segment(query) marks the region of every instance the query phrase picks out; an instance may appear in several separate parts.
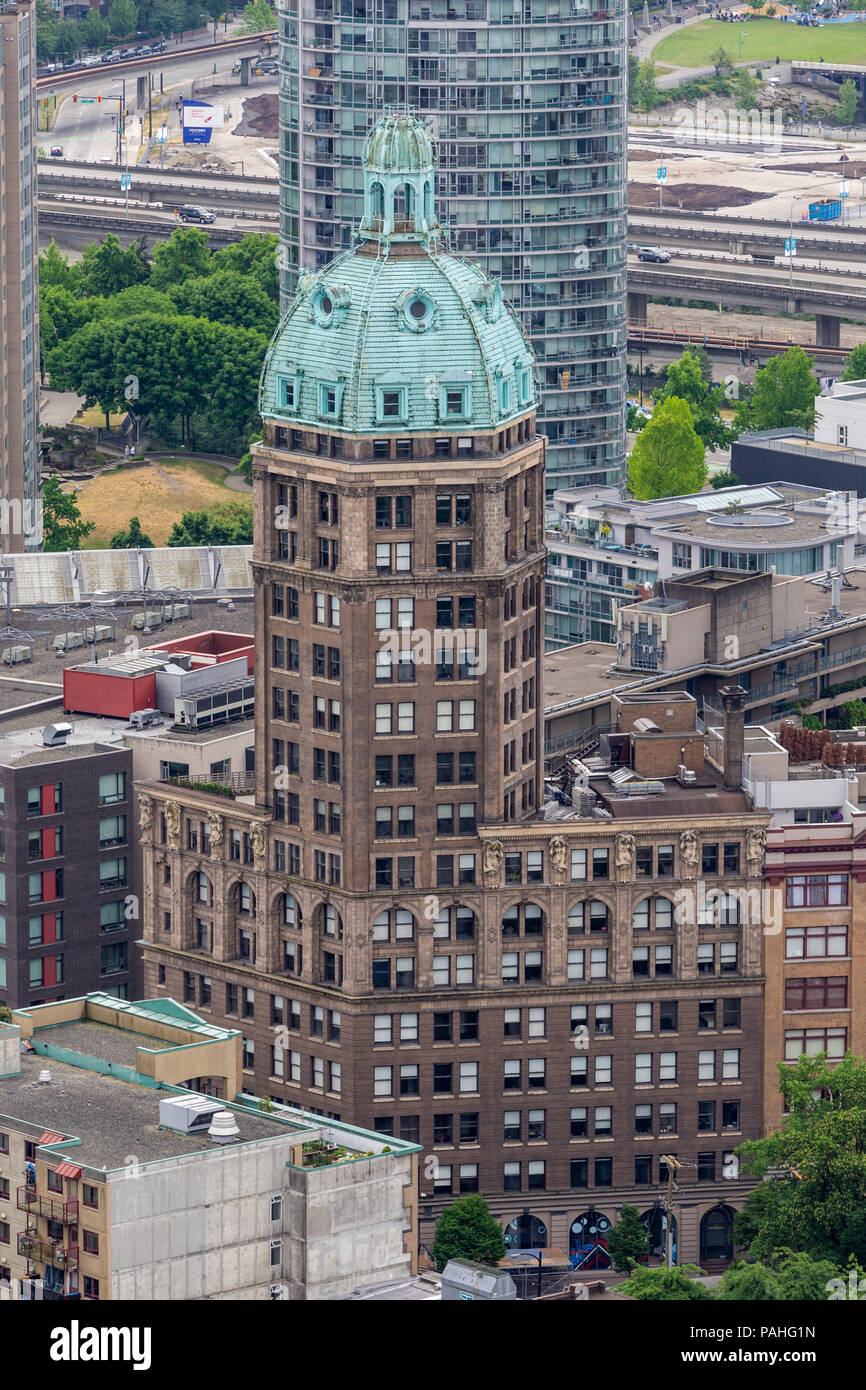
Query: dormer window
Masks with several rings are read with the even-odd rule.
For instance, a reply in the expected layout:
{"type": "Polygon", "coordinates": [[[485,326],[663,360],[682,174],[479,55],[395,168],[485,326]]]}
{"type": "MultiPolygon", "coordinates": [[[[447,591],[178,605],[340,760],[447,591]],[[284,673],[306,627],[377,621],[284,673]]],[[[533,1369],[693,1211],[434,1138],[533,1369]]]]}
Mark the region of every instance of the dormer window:
{"type": "Polygon", "coordinates": [[[498,401],[500,413],[504,415],[510,413],[513,407],[512,396],[512,382],[510,378],[500,376],[498,379],[498,401]]]}
{"type": "Polygon", "coordinates": [[[327,328],[338,326],[342,320],[351,301],[351,291],[348,286],[336,285],[320,285],[313,295],[312,310],[314,320],[320,327],[327,328]]]}
{"type": "Polygon", "coordinates": [[[294,412],[298,410],[300,403],[302,372],[289,370],[276,376],[276,406],[278,410],[290,412],[294,412]]]}
{"type": "Polygon", "coordinates": [[[395,425],[406,423],[408,418],[409,379],[406,373],[393,371],[378,378],[375,384],[375,413],[377,422],[386,425],[395,425]]]}
{"type": "Polygon", "coordinates": [[[532,368],[528,365],[519,365],[516,370],[516,374],[518,395],[518,400],[521,405],[527,405],[532,401],[533,395],[533,387],[532,368]]]}
{"type": "Polygon", "coordinates": [[[340,417],[344,383],[335,381],[319,381],[318,386],[318,414],[321,419],[336,421],[340,417]]]}

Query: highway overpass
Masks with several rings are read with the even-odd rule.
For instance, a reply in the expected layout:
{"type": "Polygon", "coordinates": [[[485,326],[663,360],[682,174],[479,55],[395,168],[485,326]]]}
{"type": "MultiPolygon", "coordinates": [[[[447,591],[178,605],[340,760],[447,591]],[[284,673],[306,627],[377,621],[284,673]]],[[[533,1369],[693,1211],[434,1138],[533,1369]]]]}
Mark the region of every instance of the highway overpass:
{"type": "Polygon", "coordinates": [[[753,306],[774,313],[808,314],[816,317],[816,342],[825,347],[838,347],[840,319],[866,322],[866,275],[853,270],[797,271],[792,274],[788,267],[761,266],[712,260],[704,262],[675,257],[667,264],[641,262],[630,254],[628,266],[628,322],[636,327],[647,323],[647,297],[671,297],[681,301],[697,301],[734,307],[753,306]]]}
{"type": "Polygon", "coordinates": [[[634,243],[698,249],[714,249],[735,255],[751,255],[755,260],[772,261],[773,257],[784,255],[785,243],[792,231],[797,243],[798,257],[852,261],[866,260],[866,228],[838,223],[824,223],[804,221],[749,219],[745,208],[742,215],[699,214],[669,209],[657,210],[642,209],[629,212],[629,239],[634,243]]]}

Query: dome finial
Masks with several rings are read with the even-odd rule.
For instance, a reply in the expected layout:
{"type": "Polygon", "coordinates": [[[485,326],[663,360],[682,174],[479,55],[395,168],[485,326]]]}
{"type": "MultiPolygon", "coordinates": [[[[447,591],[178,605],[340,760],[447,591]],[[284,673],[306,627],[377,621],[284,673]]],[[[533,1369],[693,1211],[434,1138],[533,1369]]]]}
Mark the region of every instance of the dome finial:
{"type": "Polygon", "coordinates": [[[424,126],[412,112],[405,108],[387,106],[366,138],[364,149],[365,209],[358,233],[364,240],[431,240],[440,236],[434,205],[435,153],[433,143],[424,126]]]}

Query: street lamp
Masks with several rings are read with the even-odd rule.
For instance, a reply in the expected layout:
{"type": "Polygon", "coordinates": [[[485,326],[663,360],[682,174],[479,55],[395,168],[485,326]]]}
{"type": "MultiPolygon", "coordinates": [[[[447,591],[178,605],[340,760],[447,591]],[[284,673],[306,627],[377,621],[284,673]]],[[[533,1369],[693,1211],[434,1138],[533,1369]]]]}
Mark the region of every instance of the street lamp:
{"type": "Polygon", "coordinates": [[[740,61],[742,53],[743,40],[747,37],[747,31],[741,30],[739,34],[738,61],[740,61]]]}
{"type": "Polygon", "coordinates": [[[792,200],[790,205],[789,214],[789,287],[792,291],[793,281],[793,266],[794,250],[793,227],[793,212],[796,200],[792,200]]]}

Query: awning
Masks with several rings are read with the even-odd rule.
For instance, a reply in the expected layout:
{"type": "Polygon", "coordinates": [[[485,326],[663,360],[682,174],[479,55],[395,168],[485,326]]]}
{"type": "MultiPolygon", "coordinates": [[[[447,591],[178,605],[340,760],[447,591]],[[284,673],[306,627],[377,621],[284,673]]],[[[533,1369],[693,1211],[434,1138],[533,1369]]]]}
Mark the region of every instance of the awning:
{"type": "Polygon", "coordinates": [[[72,1164],[68,1162],[62,1162],[55,1171],[57,1175],[71,1179],[78,1179],[81,1174],[81,1167],[72,1164]]]}
{"type": "Polygon", "coordinates": [[[66,1136],[50,1131],[45,1130],[37,1141],[39,1145],[55,1143],[63,1141],[66,1136]]]}

